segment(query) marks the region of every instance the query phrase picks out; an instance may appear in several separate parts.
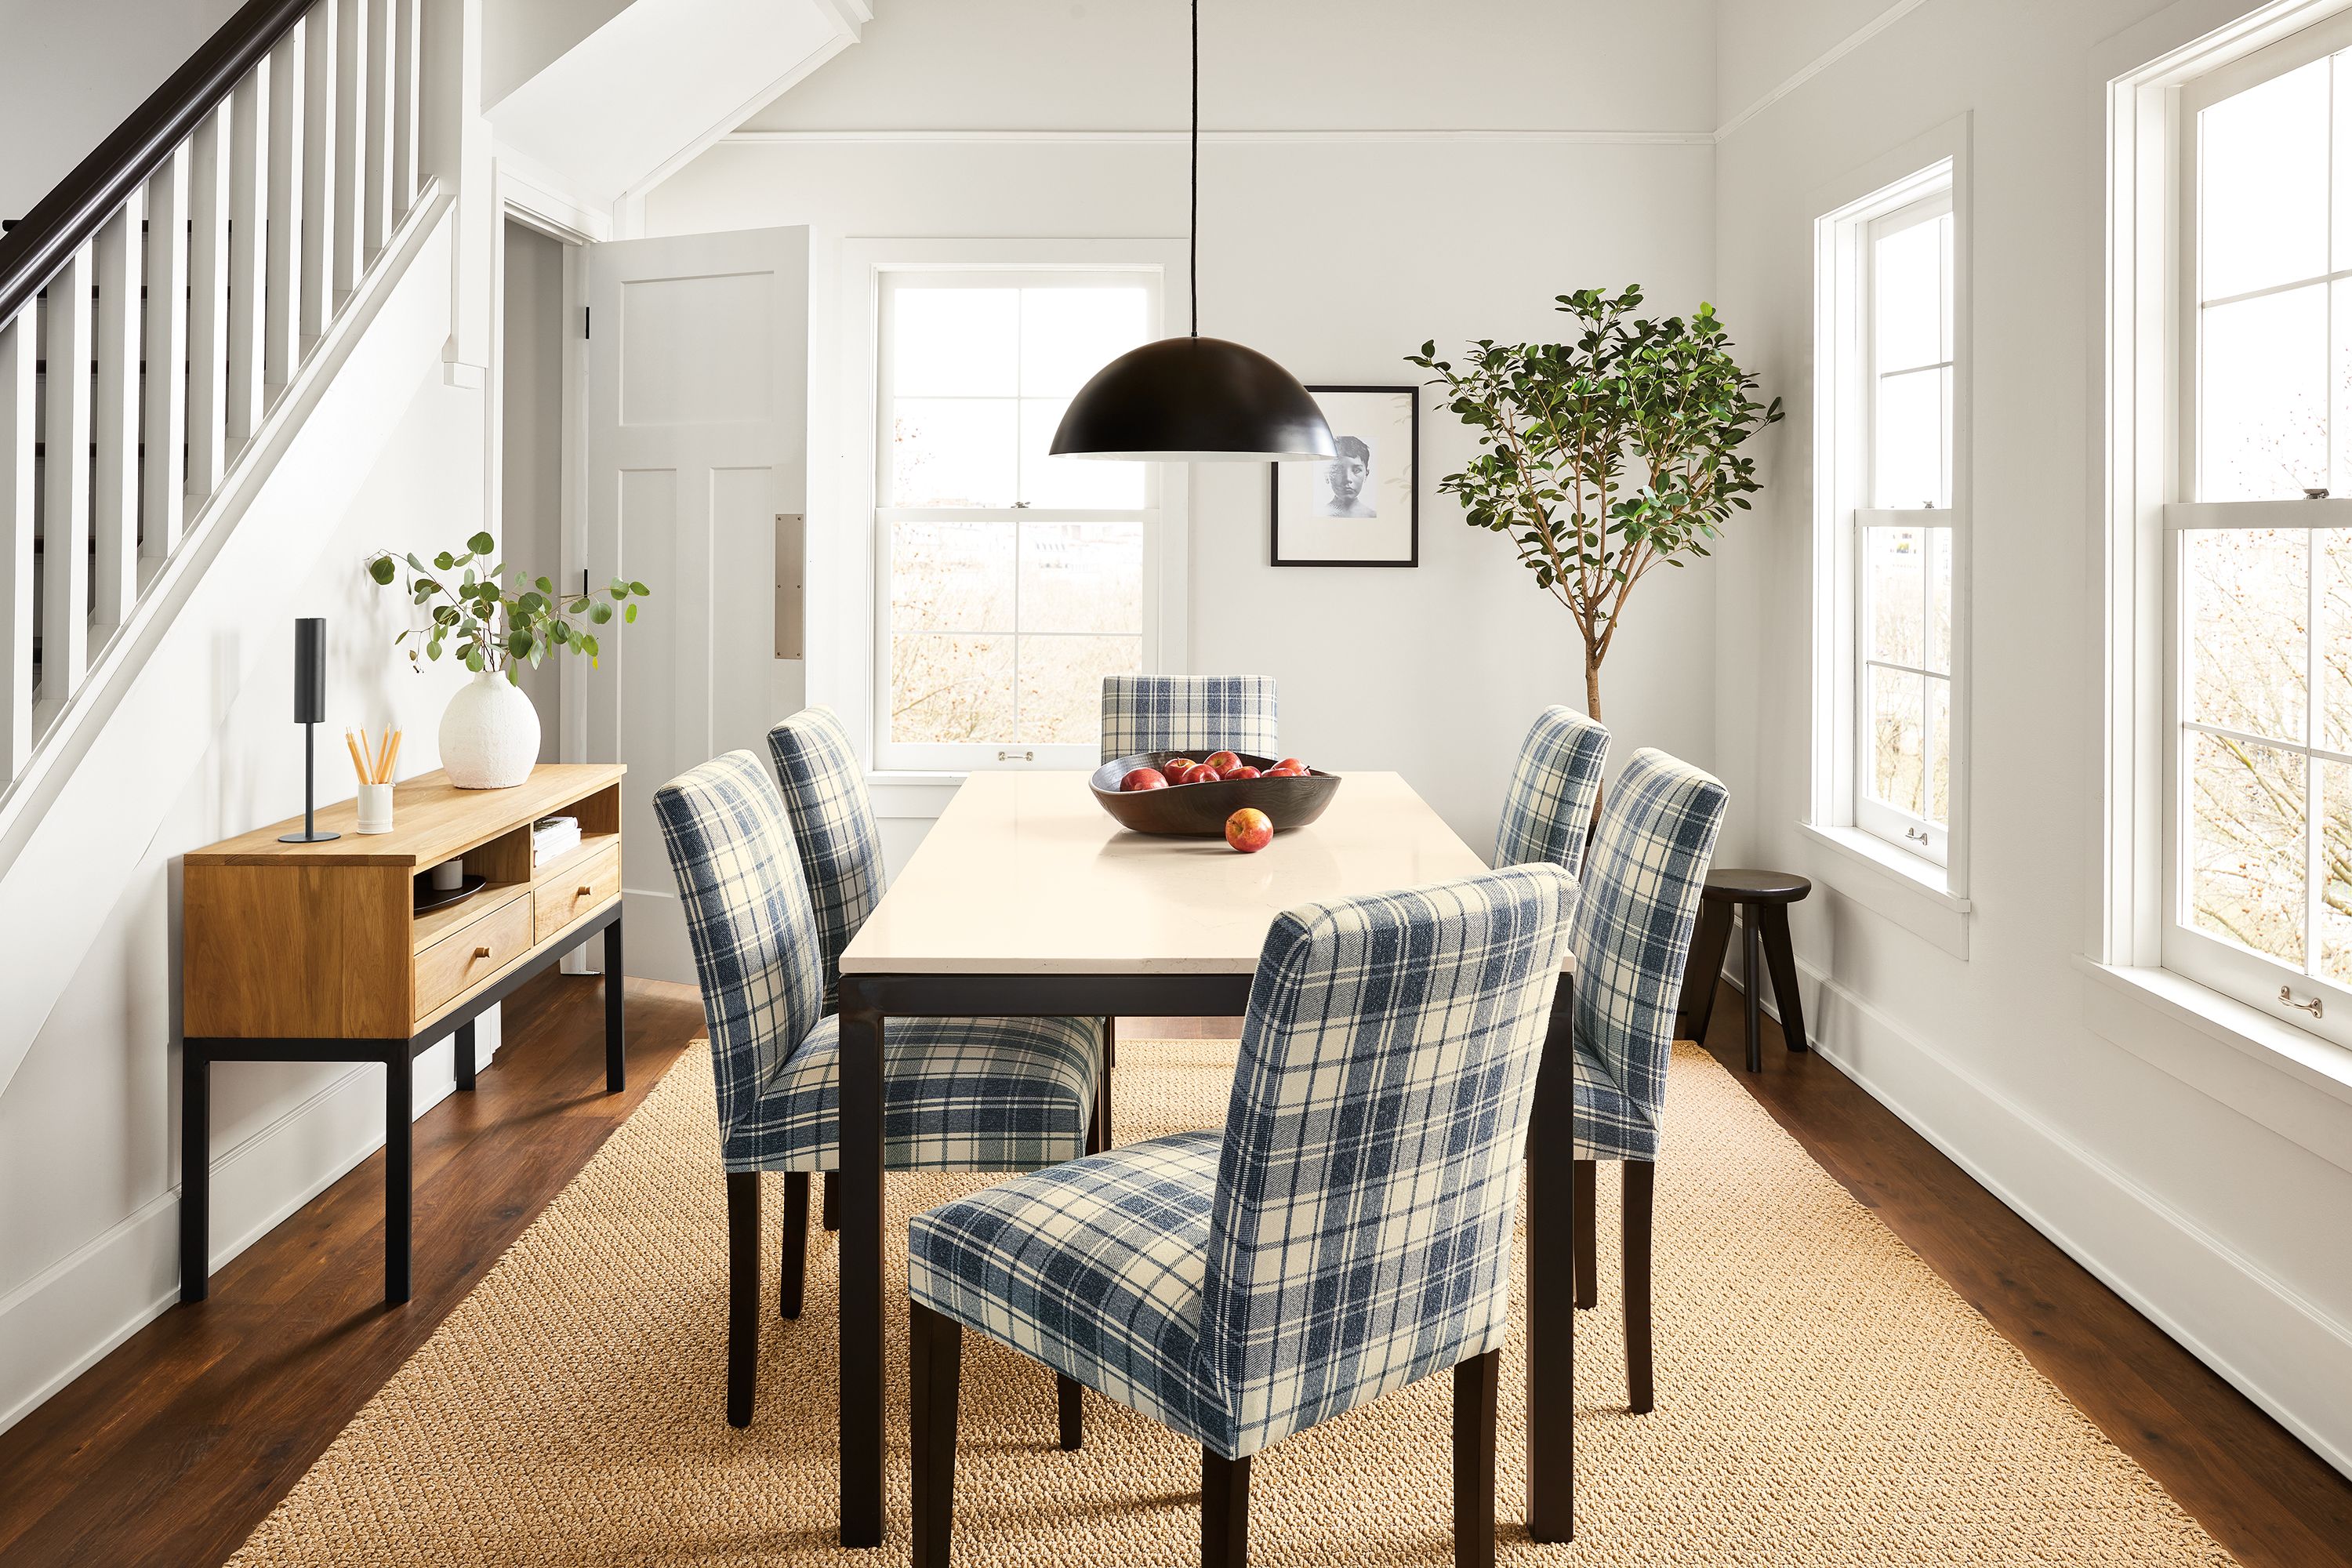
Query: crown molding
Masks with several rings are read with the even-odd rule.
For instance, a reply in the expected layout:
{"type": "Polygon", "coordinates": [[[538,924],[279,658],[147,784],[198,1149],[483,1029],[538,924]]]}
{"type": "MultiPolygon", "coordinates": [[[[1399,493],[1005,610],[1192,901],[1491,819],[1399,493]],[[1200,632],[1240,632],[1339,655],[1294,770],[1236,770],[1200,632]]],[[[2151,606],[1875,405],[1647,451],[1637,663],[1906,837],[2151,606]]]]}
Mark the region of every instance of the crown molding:
{"type": "MultiPolygon", "coordinates": [[[[1202,131],[1202,143],[1236,145],[1368,143],[1394,144],[1447,142],[1667,145],[1710,145],[1717,138],[1713,132],[1437,128],[1374,129],[1320,128],[1202,131]]],[[[861,144],[997,144],[1181,145],[1190,139],[1185,130],[1032,129],[873,129],[736,130],[722,139],[730,143],[778,146],[861,144]]]]}

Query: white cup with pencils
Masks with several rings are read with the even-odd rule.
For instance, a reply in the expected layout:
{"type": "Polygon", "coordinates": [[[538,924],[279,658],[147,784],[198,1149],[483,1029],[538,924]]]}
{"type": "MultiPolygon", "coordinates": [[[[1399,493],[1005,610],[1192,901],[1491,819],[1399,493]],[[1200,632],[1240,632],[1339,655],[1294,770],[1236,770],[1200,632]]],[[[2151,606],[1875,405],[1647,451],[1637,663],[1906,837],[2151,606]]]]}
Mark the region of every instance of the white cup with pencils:
{"type": "Polygon", "coordinates": [[[372,742],[364,728],[356,732],[347,730],[346,740],[358,778],[356,833],[381,834],[392,832],[394,825],[394,788],[392,775],[404,732],[389,729],[380,739],[372,742]]]}

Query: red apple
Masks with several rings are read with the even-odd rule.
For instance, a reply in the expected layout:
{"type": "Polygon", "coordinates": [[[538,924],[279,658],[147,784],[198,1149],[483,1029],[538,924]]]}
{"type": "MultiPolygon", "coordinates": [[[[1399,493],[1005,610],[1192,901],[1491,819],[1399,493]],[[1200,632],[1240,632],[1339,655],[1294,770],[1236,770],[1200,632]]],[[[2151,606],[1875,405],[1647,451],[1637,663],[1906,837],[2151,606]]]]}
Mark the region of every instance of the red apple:
{"type": "Polygon", "coordinates": [[[1281,760],[1276,766],[1282,769],[1293,769],[1303,774],[1309,772],[1307,765],[1296,757],[1288,757],[1281,760]]]}
{"type": "Polygon", "coordinates": [[[1215,768],[1227,776],[1231,776],[1234,769],[1242,765],[1241,757],[1230,751],[1219,751],[1210,754],[1205,760],[1206,765],[1215,768]]]}
{"type": "Polygon", "coordinates": [[[1203,763],[1189,771],[1181,782],[1191,784],[1222,782],[1223,776],[1220,770],[1213,766],[1203,763]]]}
{"type": "Polygon", "coordinates": [[[1224,836],[1230,847],[1242,853],[1255,853],[1265,847],[1274,837],[1274,828],[1270,819],[1265,813],[1255,808],[1244,807],[1231,814],[1225,822],[1224,836]]]}
{"type": "Polygon", "coordinates": [[[1200,764],[1178,758],[1163,765],[1160,770],[1171,784],[1180,785],[1189,782],[1190,775],[1200,764]]]}
{"type": "Polygon", "coordinates": [[[1129,772],[1122,777],[1118,787],[1123,792],[1133,792],[1169,787],[1170,781],[1158,770],[1149,767],[1139,767],[1129,772]]]}
{"type": "Polygon", "coordinates": [[[1265,771],[1263,777],[1301,777],[1309,776],[1307,769],[1293,765],[1281,765],[1265,771]]]}
{"type": "Polygon", "coordinates": [[[1253,766],[1243,764],[1228,769],[1223,770],[1224,778],[1229,781],[1234,780],[1257,778],[1263,776],[1260,770],[1253,766]]]}

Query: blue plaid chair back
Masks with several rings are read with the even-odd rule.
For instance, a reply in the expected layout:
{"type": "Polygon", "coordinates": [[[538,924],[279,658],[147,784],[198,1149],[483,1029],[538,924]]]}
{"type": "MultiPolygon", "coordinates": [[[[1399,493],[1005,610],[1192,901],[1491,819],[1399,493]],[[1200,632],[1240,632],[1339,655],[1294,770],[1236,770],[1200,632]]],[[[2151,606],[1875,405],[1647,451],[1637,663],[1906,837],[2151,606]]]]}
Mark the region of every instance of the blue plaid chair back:
{"type": "Polygon", "coordinates": [[[784,806],[773,783],[752,752],[739,750],[696,767],[656,790],[653,802],[676,877],[695,957],[714,1061],[722,1137],[756,1116],[761,1090],[820,1020],[823,988],[818,931],[784,806]]]}
{"type": "Polygon", "coordinates": [[[1573,876],[1579,875],[1611,737],[1605,727],[1564,705],[1552,705],[1538,716],[1521,744],[1504,804],[1492,864],[1497,867],[1537,862],[1558,864],[1573,876]]]}
{"type": "Polygon", "coordinates": [[[1277,758],[1276,683],[1272,677],[1246,676],[1186,677],[1155,676],[1108,676],[1103,679],[1101,703],[1101,761],[1161,750],[1204,752],[1221,749],[1277,758]]]}
{"type": "Polygon", "coordinates": [[[1578,1052],[1596,1058],[1654,1130],[1664,1091],[1677,1002],[1704,880],[1726,810],[1727,791],[1715,777],[1656,750],[1637,751],[1607,800],[1580,889],[1575,921],[1574,1032],[1578,1052]]]}
{"type": "Polygon", "coordinates": [[[1197,1364],[1234,1458],[1502,1343],[1507,1320],[1513,1212],[1531,1098],[1555,986],[1568,949],[1576,884],[1555,867],[1536,865],[1286,912],[1272,923],[1252,988],[1210,1220],[1197,1364]]]}
{"type": "Polygon", "coordinates": [[[768,737],[822,942],[823,1006],[827,1015],[835,1010],[841,953],[880,899],[885,884],[878,828],[847,731],[829,709],[813,706],[774,726],[768,737]]]}

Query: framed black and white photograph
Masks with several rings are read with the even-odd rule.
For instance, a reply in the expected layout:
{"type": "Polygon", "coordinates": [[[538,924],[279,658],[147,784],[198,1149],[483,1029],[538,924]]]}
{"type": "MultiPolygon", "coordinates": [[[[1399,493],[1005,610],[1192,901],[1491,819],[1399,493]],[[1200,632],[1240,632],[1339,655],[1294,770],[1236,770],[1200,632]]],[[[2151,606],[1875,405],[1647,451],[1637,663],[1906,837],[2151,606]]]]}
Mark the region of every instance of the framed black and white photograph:
{"type": "Polygon", "coordinates": [[[1273,465],[1272,559],[1274,565],[1416,566],[1418,563],[1418,387],[1403,386],[1308,386],[1333,431],[1339,455],[1335,461],[1287,461],[1273,465]]]}

